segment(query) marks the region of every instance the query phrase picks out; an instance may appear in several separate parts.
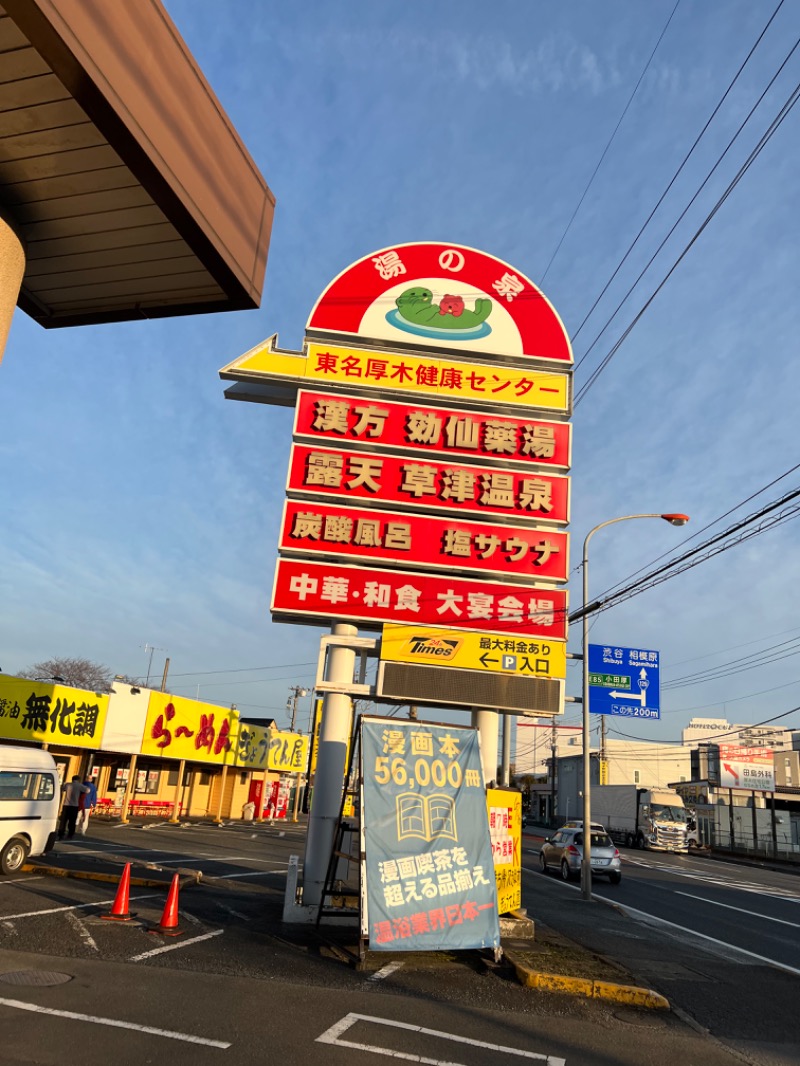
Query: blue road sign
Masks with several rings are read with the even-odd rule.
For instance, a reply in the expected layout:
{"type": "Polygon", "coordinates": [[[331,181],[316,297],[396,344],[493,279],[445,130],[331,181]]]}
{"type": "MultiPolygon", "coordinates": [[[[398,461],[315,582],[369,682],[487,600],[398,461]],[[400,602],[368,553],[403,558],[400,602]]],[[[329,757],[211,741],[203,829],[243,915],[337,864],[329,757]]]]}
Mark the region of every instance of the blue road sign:
{"type": "Polygon", "coordinates": [[[612,715],[644,719],[660,719],[659,655],[657,651],[590,644],[588,648],[589,694],[589,709],[591,713],[612,715]]]}

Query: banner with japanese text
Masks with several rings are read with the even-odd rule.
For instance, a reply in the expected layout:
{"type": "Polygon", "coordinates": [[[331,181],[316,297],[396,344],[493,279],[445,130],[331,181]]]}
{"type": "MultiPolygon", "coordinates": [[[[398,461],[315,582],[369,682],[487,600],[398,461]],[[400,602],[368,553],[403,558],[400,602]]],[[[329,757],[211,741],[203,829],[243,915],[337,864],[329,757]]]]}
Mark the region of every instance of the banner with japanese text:
{"type": "Polygon", "coordinates": [[[389,448],[407,454],[430,454],[512,464],[517,468],[540,466],[568,470],[571,463],[571,427],[569,423],[499,416],[495,412],[457,409],[422,403],[408,404],[387,400],[300,390],[298,397],[293,434],[295,438],[316,441],[337,441],[361,449],[389,448]]]}
{"type": "Polygon", "coordinates": [[[64,685],[48,683],[0,675],[0,739],[45,743],[52,745],[92,749],[100,747],[109,703],[109,695],[64,685]]]}
{"type": "Polygon", "coordinates": [[[368,930],[370,950],[379,951],[455,950],[500,946],[497,898],[477,730],[451,726],[362,717],[360,734],[363,784],[363,836],[365,853],[362,926],[368,930]]]}
{"type": "Polygon", "coordinates": [[[364,567],[286,558],[278,560],[271,607],[274,616],[281,619],[318,625],[352,620],[365,628],[375,628],[387,621],[483,631],[488,629],[515,634],[567,640],[567,594],[565,590],[474,580],[463,577],[364,567]]]}
{"type": "Polygon", "coordinates": [[[269,726],[251,723],[240,722],[237,743],[236,766],[254,770],[264,770],[268,768],[267,763],[271,730],[269,726]]]}
{"type": "Polygon", "coordinates": [[[268,770],[290,773],[304,773],[308,764],[309,740],[307,736],[298,733],[273,731],[270,739],[268,765],[268,770]]]}
{"type": "Polygon", "coordinates": [[[522,798],[518,790],[487,789],[487,807],[498,899],[498,914],[506,914],[521,907],[521,830],[522,798]]]}
{"type": "Polygon", "coordinates": [[[184,698],[161,692],[151,692],[140,754],[186,761],[233,765],[236,761],[238,741],[239,715],[235,709],[184,698]]]}
{"type": "Polygon", "coordinates": [[[283,553],[334,555],[337,560],[368,561],[435,572],[463,571],[531,582],[565,582],[568,575],[568,534],[560,530],[475,522],[457,517],[440,518],[422,514],[377,512],[374,508],[357,508],[316,501],[286,500],[278,549],[283,553]]]}
{"type": "Polygon", "coordinates": [[[304,773],[308,764],[309,738],[300,734],[289,732],[281,732],[267,725],[241,722],[239,726],[236,765],[253,770],[265,770],[290,773],[304,773]]]}
{"type": "Polygon", "coordinates": [[[342,497],[355,503],[368,502],[371,507],[494,516],[525,523],[534,521],[562,525],[569,521],[569,479],[562,476],[454,463],[450,458],[420,460],[380,453],[367,454],[350,450],[314,447],[296,443],[292,449],[287,487],[288,495],[307,497],[342,497]]]}

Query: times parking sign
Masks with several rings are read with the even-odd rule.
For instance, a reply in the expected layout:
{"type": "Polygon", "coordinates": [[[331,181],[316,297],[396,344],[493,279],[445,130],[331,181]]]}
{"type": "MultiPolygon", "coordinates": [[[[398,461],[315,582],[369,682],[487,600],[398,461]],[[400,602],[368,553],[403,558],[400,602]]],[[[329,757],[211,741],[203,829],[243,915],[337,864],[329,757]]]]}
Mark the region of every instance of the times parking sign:
{"type": "Polygon", "coordinates": [[[588,648],[589,694],[589,712],[597,714],[606,714],[631,718],[656,720],[660,718],[659,653],[654,650],[622,648],[614,646],[590,644],[588,648]]]}

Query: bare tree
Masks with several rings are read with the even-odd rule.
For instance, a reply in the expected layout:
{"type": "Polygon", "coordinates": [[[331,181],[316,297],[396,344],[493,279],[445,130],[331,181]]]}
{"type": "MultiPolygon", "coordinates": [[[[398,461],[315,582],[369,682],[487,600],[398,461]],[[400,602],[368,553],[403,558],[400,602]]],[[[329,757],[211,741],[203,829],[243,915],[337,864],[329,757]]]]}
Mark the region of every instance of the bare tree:
{"type": "Polygon", "coordinates": [[[17,676],[25,678],[52,681],[104,693],[112,690],[113,672],[103,664],[96,663],[84,658],[54,658],[36,663],[19,672],[17,676]]]}

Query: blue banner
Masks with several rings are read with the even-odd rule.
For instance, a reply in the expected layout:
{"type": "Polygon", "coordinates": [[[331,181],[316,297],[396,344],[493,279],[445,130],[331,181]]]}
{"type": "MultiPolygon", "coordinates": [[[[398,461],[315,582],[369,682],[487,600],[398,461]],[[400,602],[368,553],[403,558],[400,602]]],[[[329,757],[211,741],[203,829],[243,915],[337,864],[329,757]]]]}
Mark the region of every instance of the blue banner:
{"type": "Polygon", "coordinates": [[[448,950],[499,947],[500,940],[495,877],[477,730],[414,722],[361,718],[361,750],[363,781],[363,820],[366,861],[366,902],[370,949],[376,951],[448,950]]]}

